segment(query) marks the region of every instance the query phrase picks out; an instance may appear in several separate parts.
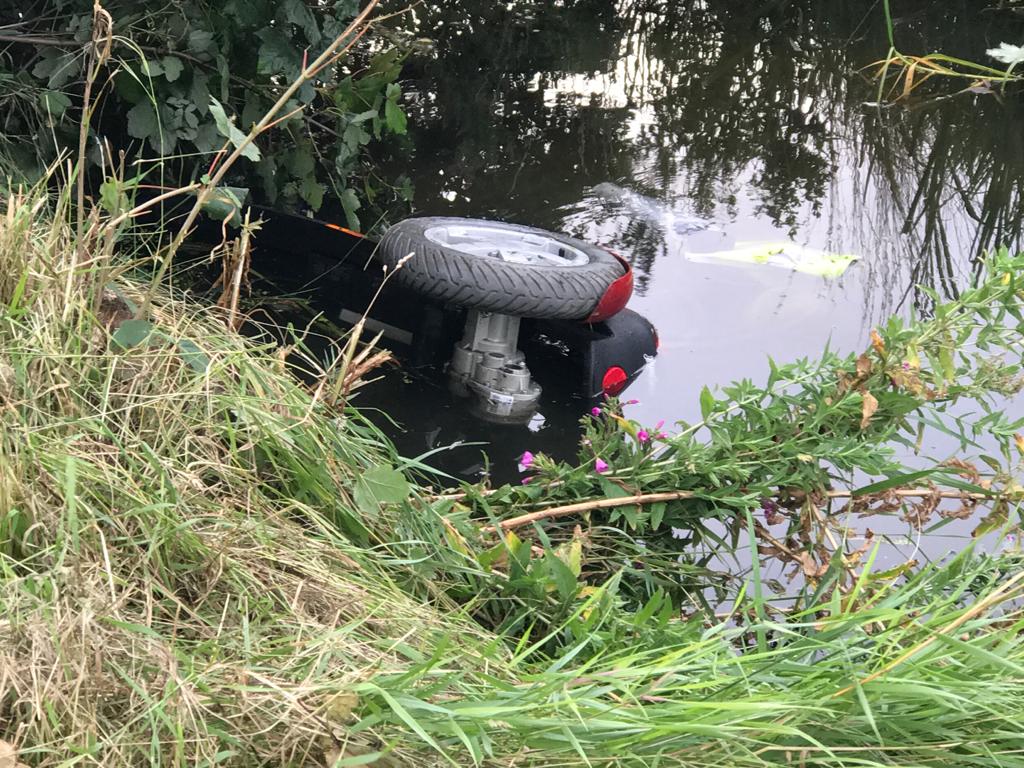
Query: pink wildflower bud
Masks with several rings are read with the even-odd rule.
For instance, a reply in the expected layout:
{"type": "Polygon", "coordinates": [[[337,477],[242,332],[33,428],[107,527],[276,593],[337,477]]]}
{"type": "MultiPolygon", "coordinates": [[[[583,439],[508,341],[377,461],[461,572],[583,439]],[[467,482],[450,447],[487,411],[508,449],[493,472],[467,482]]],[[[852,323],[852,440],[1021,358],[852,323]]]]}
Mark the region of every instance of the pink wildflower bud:
{"type": "Polygon", "coordinates": [[[529,451],[525,451],[522,455],[518,463],[518,470],[522,473],[532,466],[535,458],[533,454],[529,451]]]}
{"type": "Polygon", "coordinates": [[[608,464],[600,458],[596,458],[594,466],[596,472],[599,474],[607,472],[609,468],[608,464]]]}

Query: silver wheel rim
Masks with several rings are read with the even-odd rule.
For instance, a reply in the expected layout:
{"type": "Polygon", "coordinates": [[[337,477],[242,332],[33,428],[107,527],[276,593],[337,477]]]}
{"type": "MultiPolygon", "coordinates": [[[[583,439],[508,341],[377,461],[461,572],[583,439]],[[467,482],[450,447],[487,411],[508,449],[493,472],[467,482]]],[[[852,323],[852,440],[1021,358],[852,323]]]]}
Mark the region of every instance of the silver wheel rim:
{"type": "Polygon", "coordinates": [[[542,233],[523,232],[482,224],[445,224],[428,228],[424,234],[427,239],[435,244],[478,257],[500,260],[508,263],[539,266],[578,267],[587,265],[591,259],[584,251],[542,233]]]}

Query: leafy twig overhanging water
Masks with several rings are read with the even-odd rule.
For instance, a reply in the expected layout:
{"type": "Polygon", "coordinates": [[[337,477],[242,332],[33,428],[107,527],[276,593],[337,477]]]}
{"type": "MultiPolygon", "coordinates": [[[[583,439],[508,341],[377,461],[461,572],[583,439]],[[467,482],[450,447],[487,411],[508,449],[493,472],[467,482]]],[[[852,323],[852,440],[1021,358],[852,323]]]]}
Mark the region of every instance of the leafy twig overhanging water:
{"type": "MultiPolygon", "coordinates": [[[[153,280],[153,286],[160,285],[176,254],[185,240],[190,234],[194,223],[205,205],[236,161],[245,154],[256,138],[270,127],[295,93],[320,72],[338,61],[368,31],[368,21],[380,0],[370,0],[343,32],[336,37],[314,61],[303,67],[299,77],[292,81],[265,115],[253,125],[248,134],[239,133],[238,138],[230,137],[216,157],[208,176],[198,188],[196,200],[180,227],[178,233],[163,255],[153,280]],[[221,160],[222,153],[227,155],[221,160]]],[[[144,317],[149,307],[150,300],[148,296],[139,307],[138,317],[144,317]]]]}
{"type": "MultiPolygon", "coordinates": [[[[979,506],[987,506],[991,514],[976,525],[979,534],[1010,524],[1009,511],[1021,501],[1022,490],[1016,478],[1024,420],[1006,417],[1001,405],[1024,385],[1020,277],[1024,261],[1003,250],[990,257],[985,278],[950,304],[937,302],[933,318],[908,322],[895,318],[871,334],[871,346],[861,355],[843,357],[827,350],[819,360],[782,365],[769,361],[769,379],[763,388],[745,380],[724,389],[725,398],[716,398],[707,387],[701,394],[702,420],[671,437],[629,419],[616,399],[583,419],[584,437],[578,464],[560,463],[531,452],[520,464],[529,481],[523,487],[437,499],[442,509],[458,501],[461,511],[450,518],[466,542],[482,534],[531,526],[539,537],[541,559],[550,558],[549,540],[564,560],[573,546],[576,589],[603,582],[619,570],[622,561],[596,554],[605,546],[622,547],[621,534],[606,535],[622,527],[643,544],[623,551],[633,598],[640,605],[651,588],[651,574],[706,541],[734,548],[744,533],[766,554],[781,556],[817,586],[824,576],[841,585],[851,583],[829,568],[830,562],[856,563],[867,550],[846,551],[846,529],[831,530],[843,516],[898,512],[920,529],[935,515],[947,520],[972,516],[979,506]],[[896,454],[895,445],[912,454],[927,427],[958,435],[965,447],[981,434],[990,434],[1003,457],[985,455],[914,466],[896,454]],[[984,413],[970,425],[942,416],[949,408],[965,400],[981,404],[984,413]],[[788,521],[789,531],[772,537],[748,515],[762,509],[770,525],[788,521]],[[487,515],[488,523],[478,530],[471,521],[473,510],[487,515]],[[724,526],[732,543],[713,534],[711,522],[724,526]],[[973,462],[984,461],[990,476],[983,479],[973,462]],[[594,456],[607,465],[607,473],[595,469],[594,456]],[[850,500],[846,508],[830,509],[834,501],[850,500]],[[943,501],[958,501],[957,507],[941,507],[943,501]]],[[[693,599],[687,579],[653,579],[683,604],[693,599]]],[[[522,540],[505,536],[497,551],[518,553],[522,540]]],[[[481,544],[480,563],[494,561],[494,546],[481,544]]]]}

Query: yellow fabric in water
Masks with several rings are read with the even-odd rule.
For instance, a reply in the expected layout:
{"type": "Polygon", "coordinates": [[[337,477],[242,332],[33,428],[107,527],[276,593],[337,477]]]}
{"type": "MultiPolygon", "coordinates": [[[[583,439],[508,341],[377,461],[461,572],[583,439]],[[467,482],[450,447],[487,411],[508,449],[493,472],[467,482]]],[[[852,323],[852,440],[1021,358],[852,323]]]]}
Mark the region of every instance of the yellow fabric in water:
{"type": "Polygon", "coordinates": [[[852,263],[859,260],[859,256],[852,254],[838,254],[789,242],[737,242],[732,249],[712,252],[686,252],[683,257],[693,261],[713,263],[721,261],[750,264],[762,264],[789,269],[803,273],[832,278],[841,276],[852,263]]]}

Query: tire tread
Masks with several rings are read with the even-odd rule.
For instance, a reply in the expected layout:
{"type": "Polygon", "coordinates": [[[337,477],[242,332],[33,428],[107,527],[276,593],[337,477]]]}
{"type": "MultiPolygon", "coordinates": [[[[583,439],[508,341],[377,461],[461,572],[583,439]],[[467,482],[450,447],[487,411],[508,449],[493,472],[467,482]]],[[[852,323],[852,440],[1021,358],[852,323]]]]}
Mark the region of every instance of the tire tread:
{"type": "MultiPolygon", "coordinates": [[[[393,279],[412,289],[438,300],[468,306],[485,311],[545,319],[581,320],[589,316],[609,286],[623,274],[623,266],[608,251],[566,236],[548,232],[542,233],[584,251],[590,258],[590,264],[576,267],[535,266],[485,259],[436,244],[424,237],[427,228],[447,223],[464,224],[473,220],[425,217],[403,220],[387,231],[377,251],[379,259],[391,270],[409,253],[416,254],[401,267],[393,279]]],[[[542,232],[536,229],[512,224],[502,224],[521,231],[542,232]]]]}

